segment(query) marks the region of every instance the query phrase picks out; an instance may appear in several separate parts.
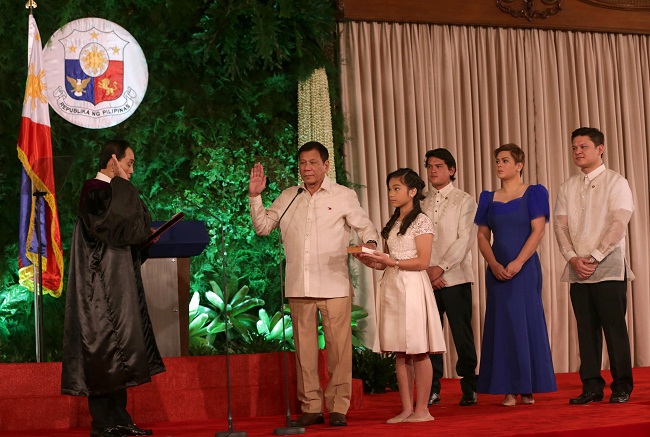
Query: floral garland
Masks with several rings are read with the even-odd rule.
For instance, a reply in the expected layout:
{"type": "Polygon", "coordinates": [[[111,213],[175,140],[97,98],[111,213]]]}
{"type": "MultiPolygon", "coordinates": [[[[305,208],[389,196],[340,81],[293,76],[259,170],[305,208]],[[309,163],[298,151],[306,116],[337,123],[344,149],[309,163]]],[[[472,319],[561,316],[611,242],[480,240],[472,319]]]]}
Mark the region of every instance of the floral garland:
{"type": "Polygon", "coordinates": [[[328,173],[328,177],[335,181],[336,179],[330,102],[327,74],[324,68],[320,68],[315,70],[308,79],[299,83],[298,88],[298,143],[299,147],[309,141],[318,141],[328,149],[330,158],[329,157],[330,164],[328,173]]]}

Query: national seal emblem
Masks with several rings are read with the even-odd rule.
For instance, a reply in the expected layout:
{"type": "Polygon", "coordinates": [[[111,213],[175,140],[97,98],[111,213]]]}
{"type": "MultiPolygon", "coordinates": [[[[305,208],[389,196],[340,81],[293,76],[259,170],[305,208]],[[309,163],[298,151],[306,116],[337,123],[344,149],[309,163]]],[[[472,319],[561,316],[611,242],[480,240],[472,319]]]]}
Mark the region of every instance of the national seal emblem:
{"type": "Polygon", "coordinates": [[[120,123],[133,114],[141,102],[146,91],[148,79],[147,63],[141,48],[128,31],[116,24],[100,18],[85,18],[70,22],[57,30],[47,43],[43,53],[48,85],[49,101],[55,112],[72,123],[83,127],[96,129],[110,127],[120,123]]]}

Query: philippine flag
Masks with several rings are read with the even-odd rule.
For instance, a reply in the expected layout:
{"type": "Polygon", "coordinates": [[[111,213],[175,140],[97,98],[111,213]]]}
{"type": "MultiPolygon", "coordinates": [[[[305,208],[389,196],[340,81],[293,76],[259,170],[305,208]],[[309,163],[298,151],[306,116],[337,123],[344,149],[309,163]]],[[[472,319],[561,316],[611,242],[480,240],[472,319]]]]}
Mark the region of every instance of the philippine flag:
{"type": "Polygon", "coordinates": [[[45,71],[43,67],[41,38],[34,18],[30,13],[29,20],[28,61],[28,74],[20,130],[17,147],[18,156],[23,166],[20,203],[19,252],[19,282],[34,291],[34,266],[38,263],[38,243],[40,238],[41,243],[43,292],[56,297],[60,296],[62,291],[63,257],[56,200],[49,112],[46,89],[45,71]],[[42,193],[35,197],[34,192],[42,193]]]}

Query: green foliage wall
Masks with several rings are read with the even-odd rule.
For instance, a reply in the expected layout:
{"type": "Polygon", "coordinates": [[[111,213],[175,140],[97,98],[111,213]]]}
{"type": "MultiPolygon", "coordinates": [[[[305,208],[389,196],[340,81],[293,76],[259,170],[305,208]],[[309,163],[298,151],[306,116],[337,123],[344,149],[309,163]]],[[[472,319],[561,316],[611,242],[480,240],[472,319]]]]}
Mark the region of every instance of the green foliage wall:
{"type": "MultiPolygon", "coordinates": [[[[145,99],[133,117],[111,129],[91,130],[75,127],[50,110],[54,155],[61,157],[55,164],[65,177],[57,180],[57,196],[66,263],[79,192],[84,180],[95,175],[98,152],[105,141],[116,136],[129,139],[136,153],[136,170],[132,180],[139,187],[155,219],[164,220],[180,209],[191,219],[205,221],[213,240],[203,255],[193,261],[193,289],[208,289],[210,280],[221,282],[220,222],[226,233],[228,274],[266,301],[269,314],[279,309],[278,251],[276,238],[258,238],[251,228],[247,202],[247,181],[250,168],[257,159],[263,161],[272,179],[264,195],[267,204],[284,188],[295,183],[297,139],[297,83],[317,67],[325,66],[329,72],[332,101],[336,102],[338,75],[335,63],[336,31],[336,1],[319,0],[107,0],[99,2],[76,0],[40,0],[35,15],[44,42],[61,26],[75,19],[96,16],[112,21],[127,29],[141,45],[149,65],[149,83],[145,99]],[[161,189],[161,185],[171,186],[218,217],[219,222],[186,204],[180,198],[161,189]]],[[[0,218],[4,226],[0,236],[0,302],[16,290],[17,249],[20,167],[15,150],[25,87],[28,13],[22,0],[5,1],[0,19],[0,105],[3,114],[0,126],[0,218]]],[[[60,359],[63,301],[45,297],[46,353],[52,359],[60,359]]],[[[16,342],[33,341],[31,332],[0,332],[0,360],[13,351],[16,342]]],[[[30,319],[30,305],[22,304],[11,317],[30,319]]],[[[336,122],[335,142],[341,147],[341,122],[336,122]]]]}

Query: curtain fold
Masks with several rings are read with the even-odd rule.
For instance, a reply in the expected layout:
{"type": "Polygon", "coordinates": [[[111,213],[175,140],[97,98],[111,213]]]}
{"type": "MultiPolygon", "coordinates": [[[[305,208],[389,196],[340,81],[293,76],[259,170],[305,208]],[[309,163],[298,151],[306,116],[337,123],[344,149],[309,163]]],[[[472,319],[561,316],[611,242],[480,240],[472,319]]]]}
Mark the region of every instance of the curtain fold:
{"type": "MultiPolygon", "coordinates": [[[[501,144],[514,142],[527,153],[523,176],[526,183],[541,183],[549,189],[552,211],[561,182],[580,170],[572,164],[570,133],[580,126],[598,127],[605,133],[605,165],[629,179],[636,206],[628,231],[628,259],[637,277],[628,288],[628,321],[634,366],[650,366],[650,308],[648,263],[650,259],[650,209],[648,192],[650,111],[650,49],[649,36],[522,29],[488,28],[396,23],[341,22],[342,100],[347,122],[346,163],[352,182],[360,185],[360,200],[380,230],[391,215],[385,182],[386,175],[399,167],[412,167],[426,180],[423,158],[427,150],[445,146],[455,155],[458,165],[457,186],[477,198],[482,190],[497,190],[499,181],[494,170],[493,150],[501,144]]],[[[559,281],[565,262],[559,252],[550,223],[539,248],[544,278],[543,299],[556,372],[578,371],[579,363],[576,328],[567,285],[559,281]]],[[[485,264],[474,246],[473,326],[479,353],[485,307],[485,264]]],[[[375,274],[359,265],[360,291],[355,299],[374,315],[375,274]]],[[[454,376],[455,350],[452,346],[445,359],[445,376],[454,376]]],[[[375,324],[371,319],[366,328],[366,342],[371,344],[375,324]]],[[[446,328],[446,340],[450,346],[454,343],[446,328]]],[[[604,350],[604,367],[609,367],[604,350]]]]}

